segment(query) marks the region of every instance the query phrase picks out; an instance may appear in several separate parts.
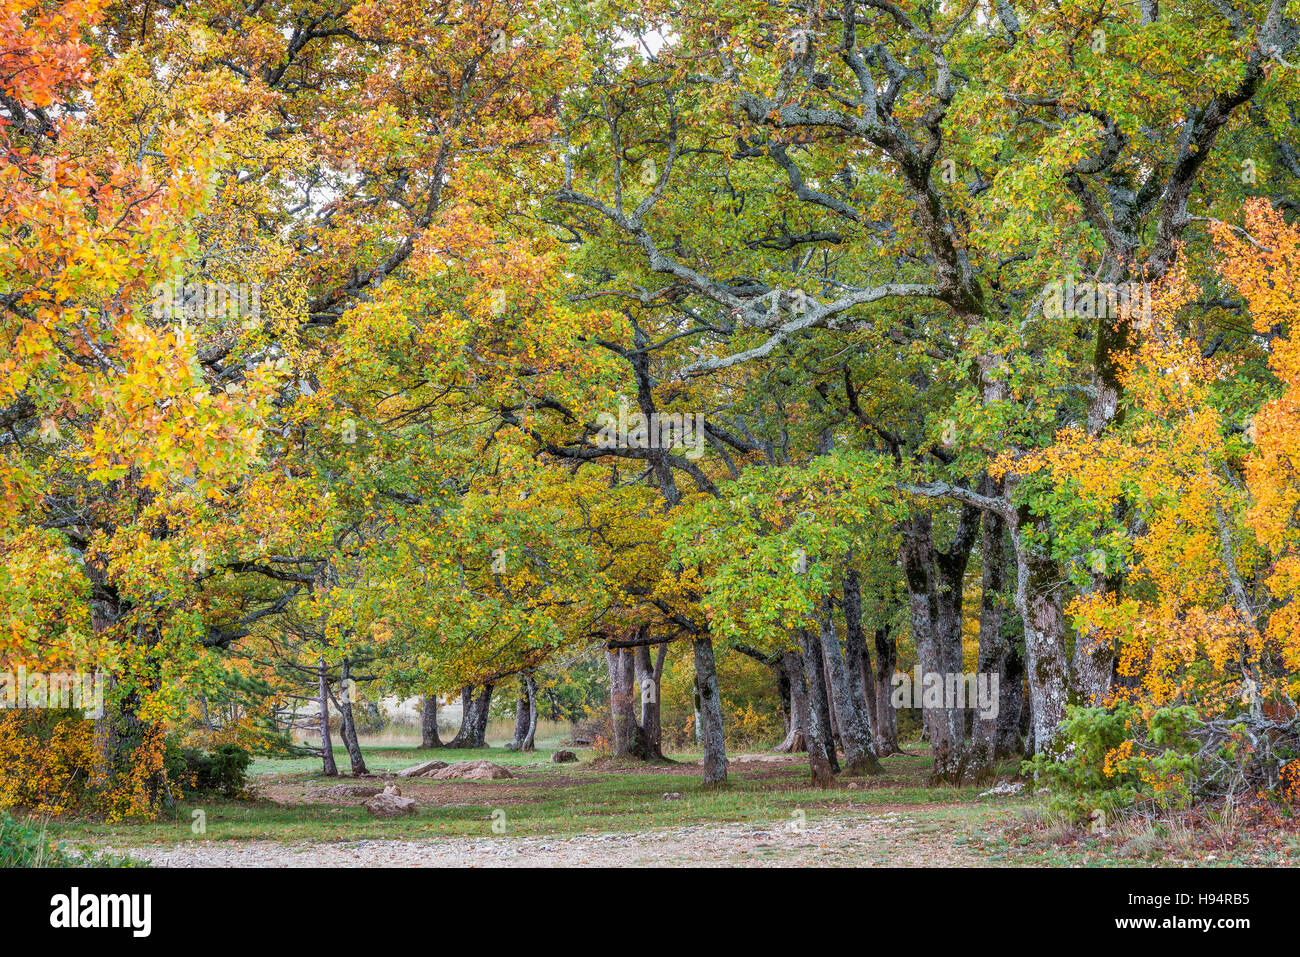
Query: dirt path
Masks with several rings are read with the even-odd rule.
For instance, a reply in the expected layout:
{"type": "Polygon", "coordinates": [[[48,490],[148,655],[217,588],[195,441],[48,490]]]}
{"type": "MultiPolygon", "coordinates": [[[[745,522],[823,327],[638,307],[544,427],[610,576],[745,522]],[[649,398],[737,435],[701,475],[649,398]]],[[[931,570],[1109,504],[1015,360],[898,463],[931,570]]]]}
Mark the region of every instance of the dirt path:
{"type": "Polygon", "coordinates": [[[953,841],[955,829],[918,821],[898,812],[859,817],[839,816],[809,821],[792,820],[772,826],[707,824],[637,833],[584,834],[561,838],[462,838],[431,840],[363,840],[344,842],[200,841],[122,849],[159,867],[272,867],[295,866],[356,867],[634,866],[900,866],[972,866],[986,863],[953,841]]]}

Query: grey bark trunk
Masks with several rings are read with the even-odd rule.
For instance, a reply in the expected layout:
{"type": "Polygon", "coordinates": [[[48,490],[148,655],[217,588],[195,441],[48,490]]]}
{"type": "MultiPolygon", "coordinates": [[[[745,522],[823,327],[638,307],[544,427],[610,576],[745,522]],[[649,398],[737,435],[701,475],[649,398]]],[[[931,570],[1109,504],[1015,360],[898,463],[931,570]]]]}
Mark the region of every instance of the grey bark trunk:
{"type": "Polygon", "coordinates": [[[703,782],[705,786],[717,786],[725,783],[727,779],[727,762],[720,692],[711,638],[706,634],[693,639],[693,647],[695,671],[695,687],[700,717],[700,731],[704,752],[704,767],[703,782]]]}
{"type": "Polygon", "coordinates": [[[868,710],[874,742],[877,738],[875,710],[876,704],[876,680],[862,620],[861,580],[856,569],[850,569],[844,577],[843,586],[845,626],[845,665],[859,695],[868,710]]]}
{"type": "Polygon", "coordinates": [[[452,748],[486,748],[486,730],[489,718],[490,707],[494,684],[485,684],[476,695],[469,688],[462,691],[463,711],[462,724],[456,736],[446,747],[452,748]]]}
{"type": "MultiPolygon", "coordinates": [[[[1026,533],[1033,532],[1046,537],[1046,520],[1033,516],[1026,507],[1018,510],[1011,531],[1017,566],[1015,604],[1023,623],[1026,658],[1026,668],[1031,710],[1032,753],[1052,753],[1068,699],[1069,675],[1065,647],[1065,621],[1057,584],[1057,567],[1050,557],[1039,552],[1026,539],[1026,533]]],[[[1012,480],[1007,480],[1004,497],[1009,501],[1014,490],[1012,480]]]]}
{"type": "Polygon", "coordinates": [[[437,701],[438,694],[422,695],[420,724],[421,730],[421,749],[428,749],[439,748],[443,746],[439,735],[437,715],[438,706],[437,701]]]}
{"type": "Polygon", "coordinates": [[[860,680],[855,681],[846,666],[836,631],[830,599],[823,599],[820,636],[824,655],[827,661],[832,695],[839,719],[840,737],[845,753],[845,770],[849,775],[877,774],[882,770],[876,757],[867,705],[861,690],[860,667],[855,668],[860,680]]]}
{"type": "Polygon", "coordinates": [[[319,727],[321,739],[323,770],[324,776],[337,776],[338,772],[333,753],[332,739],[329,724],[329,684],[326,664],[323,658],[319,660],[318,675],[318,689],[319,727]]]}
{"type": "Polygon", "coordinates": [[[535,683],[531,675],[522,672],[519,677],[519,689],[516,704],[516,715],[513,736],[508,749],[518,751],[534,751],[534,738],[537,721],[535,683]]]}
{"type": "MultiPolygon", "coordinates": [[[[986,716],[980,711],[975,716],[966,772],[977,782],[984,781],[993,775],[1001,744],[1002,712],[1012,678],[1010,673],[1011,643],[1006,631],[1005,612],[1009,597],[1006,590],[1007,555],[1005,546],[1006,522],[1000,515],[992,511],[984,513],[981,546],[982,580],[979,640],[979,670],[981,674],[998,676],[999,699],[996,713],[986,716]]],[[[997,496],[1001,491],[1000,484],[987,479],[982,494],[997,496]]]]}
{"type": "Polygon", "coordinates": [[[897,643],[890,631],[890,625],[882,625],[876,629],[875,637],[876,657],[875,707],[877,721],[875,725],[877,753],[880,757],[900,753],[898,741],[897,712],[893,698],[893,677],[897,668],[897,643]]]}
{"type": "Polygon", "coordinates": [[[531,674],[525,674],[525,687],[529,704],[529,723],[525,737],[520,750],[531,752],[535,750],[535,737],[538,719],[537,687],[536,682],[531,674]]]}
{"type": "Polygon", "coordinates": [[[640,694],[640,729],[647,760],[662,760],[664,756],[662,750],[662,728],[660,695],[662,674],[667,652],[667,643],[659,645],[656,657],[652,662],[649,645],[642,645],[636,648],[634,657],[636,684],[640,694]]]}
{"type": "MultiPolygon", "coordinates": [[[[923,673],[936,676],[942,687],[949,678],[962,673],[962,653],[961,636],[964,574],[980,526],[980,511],[964,505],[952,544],[947,551],[938,551],[933,542],[931,517],[927,512],[915,515],[905,524],[901,556],[909,593],[909,602],[919,662],[923,673]]],[[[948,707],[945,699],[939,706],[923,706],[923,721],[930,739],[934,762],[932,777],[937,781],[959,782],[964,770],[965,709],[948,707]]]]}
{"type": "Polygon", "coordinates": [[[633,756],[640,750],[639,729],[636,717],[634,692],[635,672],[632,648],[605,649],[605,654],[610,690],[610,702],[613,736],[613,753],[618,756],[633,756]]]}
{"type": "Polygon", "coordinates": [[[772,750],[777,752],[792,753],[807,751],[808,700],[800,654],[787,650],[783,655],[779,665],[781,677],[778,682],[786,696],[787,732],[784,740],[772,750]]]}
{"type": "Polygon", "coordinates": [[[824,681],[823,657],[819,642],[812,630],[801,627],[798,631],[801,653],[798,665],[798,673],[792,676],[792,681],[804,683],[806,742],[811,782],[814,787],[830,787],[834,781],[834,765],[838,764],[832,746],[828,746],[829,733],[826,724],[829,719],[824,681]]]}
{"type": "Polygon", "coordinates": [[[341,724],[341,735],[349,756],[353,776],[368,774],[357,735],[351,698],[354,685],[350,677],[350,665],[345,657],[341,663],[341,692],[339,706],[342,717],[341,724]]]}

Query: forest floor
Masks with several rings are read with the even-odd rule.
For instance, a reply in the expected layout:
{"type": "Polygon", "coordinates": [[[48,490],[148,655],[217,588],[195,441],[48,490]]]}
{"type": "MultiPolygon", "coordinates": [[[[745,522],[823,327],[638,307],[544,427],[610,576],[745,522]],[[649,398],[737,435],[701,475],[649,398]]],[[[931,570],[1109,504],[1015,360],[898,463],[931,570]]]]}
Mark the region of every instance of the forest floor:
{"type": "MultiPolygon", "coordinates": [[[[990,785],[957,787],[928,785],[929,755],[920,750],[884,759],[882,775],[839,779],[831,790],[810,789],[803,755],[743,754],[730,758],[728,787],[709,791],[700,786],[698,754],[673,755],[675,763],[649,766],[601,759],[578,748],[578,763],[552,764],[549,748],[521,755],[501,749],[422,751],[412,747],[378,746],[364,749],[372,776],[324,778],[315,760],[258,760],[251,769],[252,797],[182,802],[175,812],[150,823],[51,821],[51,836],[87,850],[127,852],[156,866],[663,866],[684,865],[1003,866],[1300,865],[1300,836],[1293,827],[1251,827],[1231,819],[1171,822],[1089,836],[1044,814],[1044,799],[1025,790],[1018,794],[990,793],[990,785]],[[446,781],[395,777],[396,771],[433,758],[451,762],[487,759],[512,770],[509,780],[446,781]],[[365,797],[337,797],[324,792],[341,784],[383,785],[390,780],[417,803],[415,815],[378,819],[365,810],[365,797]]],[[[347,767],[346,753],[339,751],[339,768],[347,767]]]]}

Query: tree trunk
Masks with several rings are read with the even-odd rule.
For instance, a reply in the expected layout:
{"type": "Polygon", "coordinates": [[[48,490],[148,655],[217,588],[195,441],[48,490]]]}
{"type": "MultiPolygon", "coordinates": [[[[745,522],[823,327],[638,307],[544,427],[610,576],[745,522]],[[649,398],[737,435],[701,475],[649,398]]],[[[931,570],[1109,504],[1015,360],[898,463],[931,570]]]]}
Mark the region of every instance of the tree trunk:
{"type": "Polygon", "coordinates": [[[641,702],[640,727],[647,760],[663,760],[661,706],[660,695],[662,674],[667,652],[667,643],[659,645],[656,659],[652,662],[649,646],[641,645],[635,649],[635,661],[636,683],[640,690],[641,702]]]}
{"type": "MultiPolygon", "coordinates": [[[[861,681],[855,681],[846,667],[835,626],[830,598],[824,598],[820,623],[823,654],[828,664],[829,681],[836,712],[839,717],[840,737],[845,753],[845,771],[851,775],[876,774],[882,771],[875,754],[870,721],[865,699],[861,694],[861,681]]],[[[854,670],[860,675],[860,666],[854,670]]]]}
{"type": "Polygon", "coordinates": [[[1025,691],[1025,675],[1023,659],[1014,644],[1010,643],[1006,660],[1006,680],[1000,687],[1000,701],[998,717],[998,730],[995,757],[1004,758],[1025,753],[1021,730],[1022,714],[1025,691]]]}
{"type": "MultiPolygon", "coordinates": [[[[965,710],[948,704],[944,696],[945,685],[962,673],[962,647],[961,642],[963,582],[966,567],[980,524],[980,511],[964,505],[950,549],[942,552],[934,546],[930,513],[915,514],[905,524],[901,556],[908,588],[914,635],[920,669],[926,683],[938,682],[939,703],[922,696],[923,721],[930,739],[934,761],[932,777],[937,781],[960,782],[964,760],[965,710]]],[[[923,693],[918,687],[913,694],[923,693]]]]}
{"type": "Polygon", "coordinates": [[[516,699],[516,711],[514,729],[511,741],[508,746],[508,750],[517,751],[522,750],[524,740],[527,735],[531,717],[531,704],[524,676],[520,673],[519,680],[519,686],[516,699]]]}
{"type": "Polygon", "coordinates": [[[318,688],[319,724],[322,746],[323,774],[330,777],[339,775],[333,753],[331,734],[329,726],[329,682],[326,664],[323,658],[319,660],[318,679],[318,688]]]}
{"type": "MultiPolygon", "coordinates": [[[[1009,680],[1009,660],[1012,649],[1006,632],[1005,611],[1007,599],[1006,586],[1007,555],[1005,545],[1005,519],[990,510],[983,515],[981,554],[982,572],[978,673],[998,677],[998,698],[996,711],[987,715],[979,710],[975,714],[966,770],[975,782],[985,781],[995,773],[995,761],[998,756],[1003,705],[1009,680]]],[[[1001,493],[1000,484],[986,478],[983,494],[995,496],[1001,493]]]]}
{"type": "Polygon", "coordinates": [[[463,715],[461,726],[456,736],[446,747],[453,748],[486,748],[486,729],[489,719],[490,705],[494,684],[485,684],[477,695],[470,688],[462,689],[463,715]]]}
{"type": "Polygon", "coordinates": [[[785,651],[782,656],[779,673],[782,677],[778,683],[784,685],[787,698],[787,733],[784,740],[772,751],[790,753],[807,751],[808,699],[803,672],[802,659],[798,653],[791,651],[785,651]]]}
{"type": "Polygon", "coordinates": [[[634,690],[635,678],[634,659],[630,648],[606,648],[605,653],[610,689],[610,704],[613,733],[613,753],[617,756],[638,756],[643,750],[639,726],[637,722],[634,690]]]}
{"type": "Polygon", "coordinates": [[[832,747],[828,747],[827,723],[829,719],[824,682],[823,655],[814,634],[810,629],[800,628],[798,632],[801,650],[797,674],[793,675],[793,680],[804,684],[806,705],[805,726],[807,730],[806,741],[811,781],[814,787],[830,787],[834,781],[834,765],[838,764],[832,747]]]}
{"type": "Polygon", "coordinates": [[[873,742],[877,738],[875,710],[876,694],[876,681],[862,620],[862,603],[860,578],[856,569],[849,569],[844,578],[843,585],[845,624],[845,664],[852,682],[869,712],[873,735],[873,742]]]}
{"type": "Polygon", "coordinates": [[[351,773],[355,776],[368,774],[356,731],[353,710],[353,702],[355,683],[351,680],[349,662],[345,657],[341,663],[341,692],[339,706],[342,717],[341,726],[341,734],[350,759],[351,773]]]}
{"type": "Polygon", "coordinates": [[[877,628],[875,634],[876,659],[875,710],[877,720],[874,727],[878,757],[901,753],[898,742],[897,713],[893,699],[893,677],[897,668],[897,643],[890,631],[890,626],[886,624],[877,628]]]}
{"type": "Polygon", "coordinates": [[[717,786],[725,783],[727,779],[727,763],[720,692],[717,679],[715,659],[711,638],[706,634],[695,637],[693,643],[695,674],[695,687],[700,718],[700,733],[704,751],[704,767],[703,782],[705,786],[717,786]]]}
{"type": "Polygon", "coordinates": [[[535,682],[530,674],[521,673],[519,677],[519,689],[516,708],[516,716],[513,737],[508,749],[518,751],[534,751],[534,739],[537,721],[536,691],[535,682]]]}
{"type": "MultiPolygon", "coordinates": [[[[1016,607],[1022,618],[1026,653],[1026,664],[1031,710],[1032,753],[1052,753],[1060,725],[1064,719],[1068,693],[1069,675],[1065,647],[1066,630],[1060,594],[1056,587],[1059,570],[1050,557],[1036,550],[1025,538],[1030,531],[1045,539],[1048,531],[1046,520],[1033,515],[1026,506],[1017,511],[1011,534],[1017,565],[1016,607]]],[[[1013,481],[1005,482],[1004,497],[1009,502],[1013,492],[1013,481]]]]}
{"type": "Polygon", "coordinates": [[[520,750],[530,752],[535,750],[535,736],[538,719],[537,688],[535,680],[531,674],[524,674],[525,687],[529,704],[529,721],[527,730],[520,750]]]}
{"type": "Polygon", "coordinates": [[[443,746],[439,736],[437,716],[437,693],[422,696],[421,705],[421,749],[427,749],[439,748],[443,746]]]}
{"type": "Polygon", "coordinates": [[[823,631],[818,627],[818,643],[822,648],[822,680],[826,689],[827,712],[831,721],[831,740],[828,744],[832,754],[842,749],[840,742],[840,701],[835,692],[836,685],[831,676],[831,660],[828,656],[827,642],[822,640],[823,631]]]}

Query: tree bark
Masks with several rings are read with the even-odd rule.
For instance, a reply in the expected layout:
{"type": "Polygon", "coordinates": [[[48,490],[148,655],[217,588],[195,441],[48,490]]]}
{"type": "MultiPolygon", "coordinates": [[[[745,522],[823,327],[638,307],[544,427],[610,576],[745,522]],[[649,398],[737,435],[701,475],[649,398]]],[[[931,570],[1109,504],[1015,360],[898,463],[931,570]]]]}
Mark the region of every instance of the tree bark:
{"type": "Polygon", "coordinates": [[[782,687],[786,696],[787,730],[785,738],[773,751],[788,753],[802,752],[807,750],[808,699],[800,654],[787,650],[782,656],[779,665],[778,686],[782,687]]]}
{"type": "Polygon", "coordinates": [[[875,710],[877,721],[875,725],[877,753],[881,757],[901,752],[898,742],[897,711],[893,699],[893,677],[897,668],[897,642],[891,633],[889,624],[877,627],[874,638],[876,654],[875,710]]]}
{"type": "MultiPolygon", "coordinates": [[[[947,551],[941,551],[934,546],[931,516],[927,511],[913,515],[905,524],[901,557],[908,589],[914,637],[921,671],[926,675],[935,675],[942,686],[946,676],[960,675],[962,670],[962,624],[963,582],[966,566],[980,526],[980,511],[972,506],[964,505],[952,543],[947,551]]],[[[930,738],[934,762],[932,776],[935,781],[960,782],[964,758],[965,710],[946,706],[946,702],[938,706],[922,706],[923,723],[930,738]]]]}
{"type": "Polygon", "coordinates": [[[660,695],[662,674],[667,652],[667,642],[659,645],[655,661],[651,659],[649,645],[640,645],[635,650],[635,663],[636,683],[640,691],[641,704],[640,727],[647,760],[663,760],[661,706],[660,695]]]}
{"type": "Polygon", "coordinates": [[[705,634],[696,636],[693,641],[695,673],[695,686],[700,717],[700,731],[704,752],[704,767],[703,782],[705,786],[717,786],[727,782],[727,762],[720,692],[717,679],[716,666],[711,638],[705,634]]]}
{"type": "MultiPolygon", "coordinates": [[[[877,774],[882,770],[876,757],[870,722],[865,699],[861,693],[861,682],[854,680],[845,664],[834,622],[832,605],[829,598],[824,598],[820,621],[823,654],[828,664],[829,680],[833,702],[839,718],[840,737],[845,753],[845,770],[849,775],[877,774]]],[[[856,670],[860,677],[860,666],[856,670]]]]}
{"type": "Polygon", "coordinates": [[[640,729],[636,718],[634,693],[635,671],[632,648],[606,648],[605,653],[610,690],[610,702],[613,736],[613,753],[617,756],[632,756],[641,750],[640,729]]]}
{"type": "MultiPolygon", "coordinates": [[[[975,714],[966,771],[978,783],[993,775],[999,750],[1002,713],[1008,687],[1011,683],[1010,669],[1011,643],[1006,633],[1005,609],[1007,604],[1006,575],[1008,561],[1005,544],[1006,521],[995,512],[989,511],[983,514],[981,551],[982,573],[978,670],[980,674],[998,676],[999,697],[997,711],[986,717],[981,711],[975,714]]],[[[986,478],[983,494],[994,496],[1001,494],[1001,484],[986,478]]]]}
{"type": "Polygon", "coordinates": [[[347,659],[343,658],[341,664],[341,690],[339,706],[342,717],[341,726],[341,734],[350,759],[351,773],[355,776],[368,774],[357,735],[351,698],[352,690],[355,686],[350,677],[350,666],[347,659]]]}
{"type": "Polygon", "coordinates": [[[811,782],[814,787],[830,787],[834,781],[834,771],[838,769],[838,762],[829,739],[827,724],[829,719],[824,682],[823,656],[820,644],[812,630],[801,627],[798,631],[801,650],[798,672],[792,679],[804,683],[806,708],[805,725],[807,730],[806,741],[811,782]]]}
{"type": "Polygon", "coordinates": [[[527,733],[530,720],[531,706],[523,674],[520,674],[516,700],[516,713],[513,734],[507,749],[516,751],[521,750],[527,733]]]}
{"type": "Polygon", "coordinates": [[[446,747],[453,748],[486,748],[486,730],[489,718],[490,706],[494,685],[490,683],[483,685],[478,694],[474,694],[468,687],[462,691],[463,715],[461,726],[456,736],[446,747]]]}
{"type": "Polygon", "coordinates": [[[439,748],[443,746],[439,735],[437,717],[438,706],[436,693],[422,696],[421,705],[421,749],[428,749],[439,748]]]}
{"type": "Polygon", "coordinates": [[[861,582],[857,570],[851,568],[846,573],[843,583],[843,602],[845,621],[845,664],[856,691],[867,708],[872,728],[873,742],[877,739],[875,710],[876,694],[876,681],[862,620],[861,582]]]}
{"type": "Polygon", "coordinates": [[[520,748],[523,751],[530,752],[535,750],[535,736],[538,719],[537,688],[533,674],[527,673],[524,676],[525,688],[529,705],[529,721],[526,733],[520,748]]]}
{"type": "Polygon", "coordinates": [[[319,660],[318,675],[318,690],[319,724],[322,746],[323,774],[330,777],[339,775],[333,753],[331,734],[329,724],[329,682],[326,664],[323,658],[319,660]]]}
{"type": "Polygon", "coordinates": [[[1000,688],[997,744],[995,754],[996,758],[1004,758],[1025,753],[1021,731],[1023,706],[1025,691],[1025,672],[1023,659],[1015,645],[1011,643],[1006,660],[1006,681],[1000,688]]]}
{"type": "MultiPolygon", "coordinates": [[[[1046,539],[1048,531],[1046,519],[1033,515],[1026,505],[1017,510],[1011,532],[1017,567],[1016,606],[1023,623],[1027,677],[1031,709],[1031,753],[1052,753],[1068,699],[1069,674],[1065,648],[1066,629],[1060,594],[1056,587],[1059,569],[1051,557],[1038,551],[1027,539],[1029,532],[1046,539]]],[[[1013,493],[1013,480],[1005,482],[1004,495],[1009,502],[1013,493]]]]}

